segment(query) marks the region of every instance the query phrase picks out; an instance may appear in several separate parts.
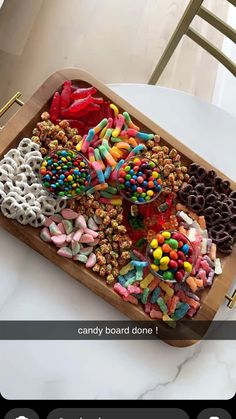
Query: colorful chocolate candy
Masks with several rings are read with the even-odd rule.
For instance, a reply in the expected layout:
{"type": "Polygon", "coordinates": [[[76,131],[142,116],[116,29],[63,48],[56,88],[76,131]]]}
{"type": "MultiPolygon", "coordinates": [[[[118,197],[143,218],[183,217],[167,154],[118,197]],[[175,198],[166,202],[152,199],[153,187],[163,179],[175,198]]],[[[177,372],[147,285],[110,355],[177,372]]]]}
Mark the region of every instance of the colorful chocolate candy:
{"type": "Polygon", "coordinates": [[[82,155],[71,150],[67,150],[59,150],[45,157],[41,164],[40,173],[43,186],[53,195],[62,197],[73,198],[84,193],[88,187],[90,182],[90,169],[87,160],[82,155]]]}
{"type": "Polygon", "coordinates": [[[161,176],[160,171],[156,163],[149,159],[145,158],[141,156],[137,156],[133,158],[127,159],[118,172],[117,177],[117,188],[124,197],[130,201],[134,203],[140,204],[144,204],[154,200],[160,193],[162,189],[162,180],[161,176]]]}
{"type": "Polygon", "coordinates": [[[187,237],[179,232],[166,230],[159,233],[150,242],[147,251],[147,256],[150,263],[150,267],[153,273],[157,275],[163,280],[177,282],[182,282],[191,274],[193,267],[193,249],[187,237]]]}

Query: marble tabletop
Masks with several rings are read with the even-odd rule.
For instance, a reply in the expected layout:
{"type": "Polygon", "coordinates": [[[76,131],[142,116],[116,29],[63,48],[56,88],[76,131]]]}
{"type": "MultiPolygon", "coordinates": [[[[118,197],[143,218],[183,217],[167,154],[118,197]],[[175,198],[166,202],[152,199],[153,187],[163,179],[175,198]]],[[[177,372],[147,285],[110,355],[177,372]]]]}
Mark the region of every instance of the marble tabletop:
{"type": "MultiPolygon", "coordinates": [[[[5,398],[14,399],[180,399],[209,399],[224,399],[232,397],[236,388],[236,378],[235,341],[205,341],[188,348],[177,349],[159,341],[112,341],[2,341],[0,347],[0,391],[5,398]]],[[[21,242],[11,236],[1,228],[0,233],[0,320],[16,319],[29,320],[121,320],[126,318],[114,308],[96,296],[82,285],[21,242]]],[[[113,84],[112,88],[137,107],[142,108],[140,97],[145,88],[113,84]]],[[[150,96],[143,110],[148,116],[152,105],[152,119],[159,123],[159,115],[153,112],[153,100],[158,101],[158,88],[148,89],[145,94],[150,96]]],[[[235,310],[228,310],[225,302],[218,314],[218,318],[236,319],[235,310]]],[[[198,142],[203,145],[201,137],[198,142]]],[[[202,148],[203,155],[206,148],[202,148]]]]}

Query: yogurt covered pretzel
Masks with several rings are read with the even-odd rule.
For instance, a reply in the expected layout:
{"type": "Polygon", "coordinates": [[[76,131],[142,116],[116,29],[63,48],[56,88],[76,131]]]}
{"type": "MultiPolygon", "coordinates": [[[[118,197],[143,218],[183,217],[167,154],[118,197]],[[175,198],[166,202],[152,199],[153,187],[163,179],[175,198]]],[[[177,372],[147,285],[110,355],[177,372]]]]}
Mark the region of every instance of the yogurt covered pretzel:
{"type": "Polygon", "coordinates": [[[20,223],[24,225],[28,224],[36,228],[43,225],[45,219],[45,215],[49,216],[61,211],[66,205],[66,201],[62,199],[54,199],[46,192],[38,181],[37,176],[42,160],[42,156],[39,150],[39,145],[33,142],[29,138],[24,138],[19,144],[18,149],[11,149],[0,162],[0,207],[3,214],[8,218],[15,219],[20,223]]]}

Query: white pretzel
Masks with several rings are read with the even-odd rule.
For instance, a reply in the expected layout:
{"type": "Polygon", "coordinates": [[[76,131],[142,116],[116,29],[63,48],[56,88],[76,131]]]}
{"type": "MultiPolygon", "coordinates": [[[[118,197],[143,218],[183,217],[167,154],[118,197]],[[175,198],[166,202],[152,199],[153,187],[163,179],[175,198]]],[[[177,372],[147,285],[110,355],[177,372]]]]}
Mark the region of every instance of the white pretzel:
{"type": "Polygon", "coordinates": [[[20,159],[22,159],[21,155],[18,149],[13,149],[9,150],[7,154],[6,153],[5,157],[8,157],[12,159],[17,163],[20,159]]]}
{"type": "Polygon", "coordinates": [[[21,157],[19,157],[15,160],[17,167],[18,167],[24,164],[25,163],[24,158],[20,156],[21,157]]]}
{"type": "Polygon", "coordinates": [[[5,170],[0,167],[0,182],[4,183],[8,181],[9,180],[9,176],[5,170]]]}
{"type": "Polygon", "coordinates": [[[23,174],[21,173],[25,174],[26,178],[28,175],[32,175],[32,168],[27,164],[25,163],[21,165],[17,168],[16,174],[23,174]]]}
{"type": "Polygon", "coordinates": [[[37,200],[40,196],[42,196],[42,190],[43,192],[42,185],[37,183],[32,183],[29,187],[29,192],[33,194],[37,200]]]}
{"type": "Polygon", "coordinates": [[[28,160],[29,159],[32,157],[40,157],[41,159],[42,160],[43,160],[42,155],[40,152],[41,151],[39,151],[35,150],[37,151],[32,151],[27,153],[24,158],[24,159],[27,164],[28,160]]]}
{"type": "Polygon", "coordinates": [[[16,174],[13,179],[13,183],[17,184],[17,182],[20,182],[27,183],[27,178],[25,174],[26,173],[18,173],[20,174],[16,174]]]}
{"type": "Polygon", "coordinates": [[[44,215],[49,216],[54,214],[55,213],[56,203],[54,199],[48,196],[41,196],[38,198],[38,202],[39,202],[41,206],[41,210],[44,215]]]}
{"type": "Polygon", "coordinates": [[[13,158],[8,157],[4,157],[0,162],[0,166],[7,165],[11,166],[14,169],[16,169],[17,165],[13,158]]]}
{"type": "Polygon", "coordinates": [[[6,192],[5,194],[4,190],[0,189],[0,203],[1,205],[3,201],[6,196],[6,192]]]}
{"type": "Polygon", "coordinates": [[[33,142],[29,138],[24,138],[19,144],[18,148],[10,150],[0,162],[0,201],[2,213],[9,218],[15,219],[20,223],[24,225],[28,224],[34,227],[38,227],[43,225],[45,219],[45,215],[49,216],[61,211],[66,205],[66,201],[62,198],[54,199],[43,187],[39,182],[37,173],[40,168],[42,160],[42,156],[39,150],[39,145],[33,142]]]}
{"type": "Polygon", "coordinates": [[[26,203],[27,203],[32,206],[35,205],[35,200],[36,202],[35,196],[31,193],[27,193],[24,197],[26,203]]]}
{"type": "Polygon", "coordinates": [[[36,216],[35,220],[31,221],[30,222],[29,224],[33,227],[37,228],[43,226],[44,224],[45,218],[43,214],[40,214],[36,216]]]}
{"type": "Polygon", "coordinates": [[[7,195],[10,192],[15,192],[19,194],[20,196],[22,195],[21,190],[20,188],[16,187],[11,183],[13,182],[7,181],[4,186],[4,191],[7,195]]]}
{"type": "Polygon", "coordinates": [[[11,181],[9,180],[7,180],[4,185],[4,192],[7,194],[12,191],[13,191],[14,186],[13,185],[11,181]]]}
{"type": "Polygon", "coordinates": [[[41,209],[37,207],[33,206],[34,207],[31,207],[32,212],[34,213],[35,217],[33,217],[29,220],[29,224],[34,227],[36,228],[42,226],[44,224],[45,218],[43,214],[41,213],[41,209]]]}
{"type": "Polygon", "coordinates": [[[28,158],[27,163],[31,168],[33,171],[34,172],[38,172],[41,166],[42,158],[43,157],[35,156],[30,156],[32,157],[28,158]]]}
{"type": "Polygon", "coordinates": [[[16,219],[19,223],[23,225],[27,225],[28,223],[28,219],[27,214],[28,214],[30,210],[30,206],[26,203],[25,203],[21,205],[21,208],[17,215],[16,219]]]}
{"type": "Polygon", "coordinates": [[[2,212],[5,217],[13,219],[17,217],[17,215],[21,208],[20,206],[13,197],[8,197],[6,196],[3,200],[2,204],[1,205],[1,210],[2,212]]]}
{"type": "Polygon", "coordinates": [[[13,191],[12,191],[8,193],[7,196],[8,197],[13,197],[18,204],[22,204],[26,202],[24,198],[25,197],[22,197],[17,193],[13,191]]]}
{"type": "Polygon", "coordinates": [[[21,190],[21,194],[24,195],[28,194],[30,191],[30,186],[25,182],[21,182],[17,181],[15,182],[16,186],[17,187],[21,190]]]}
{"type": "Polygon", "coordinates": [[[55,201],[57,202],[55,213],[59,213],[60,211],[66,207],[67,201],[65,198],[59,198],[55,201]]]}
{"type": "Polygon", "coordinates": [[[38,144],[33,142],[28,138],[24,138],[19,144],[18,147],[19,152],[20,151],[22,157],[23,157],[28,153],[32,151],[37,151],[39,150],[39,146],[38,144]]]}
{"type": "Polygon", "coordinates": [[[32,185],[33,183],[37,183],[37,178],[33,173],[32,171],[32,174],[27,175],[27,183],[28,185],[32,185]]]}
{"type": "Polygon", "coordinates": [[[27,225],[28,223],[28,221],[25,215],[25,213],[23,209],[21,207],[21,209],[18,213],[15,219],[16,219],[17,222],[23,225],[27,225]]]}
{"type": "Polygon", "coordinates": [[[8,174],[6,175],[10,175],[14,174],[15,170],[14,169],[10,164],[5,163],[1,165],[1,169],[3,170],[8,174]]]}

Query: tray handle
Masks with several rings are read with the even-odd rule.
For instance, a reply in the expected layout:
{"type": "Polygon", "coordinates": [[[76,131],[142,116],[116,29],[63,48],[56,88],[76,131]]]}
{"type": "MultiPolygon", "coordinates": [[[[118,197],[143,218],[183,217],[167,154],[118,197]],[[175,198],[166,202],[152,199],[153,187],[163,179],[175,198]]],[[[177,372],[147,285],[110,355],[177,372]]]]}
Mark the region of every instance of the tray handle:
{"type": "Polygon", "coordinates": [[[15,103],[16,103],[21,106],[22,106],[25,104],[18,98],[22,95],[20,91],[19,91],[13,95],[11,99],[0,109],[0,117],[2,117],[9,108],[15,103]]]}
{"type": "Polygon", "coordinates": [[[224,297],[228,300],[227,307],[229,307],[231,309],[233,309],[236,303],[236,288],[231,296],[227,295],[224,297]]]}

